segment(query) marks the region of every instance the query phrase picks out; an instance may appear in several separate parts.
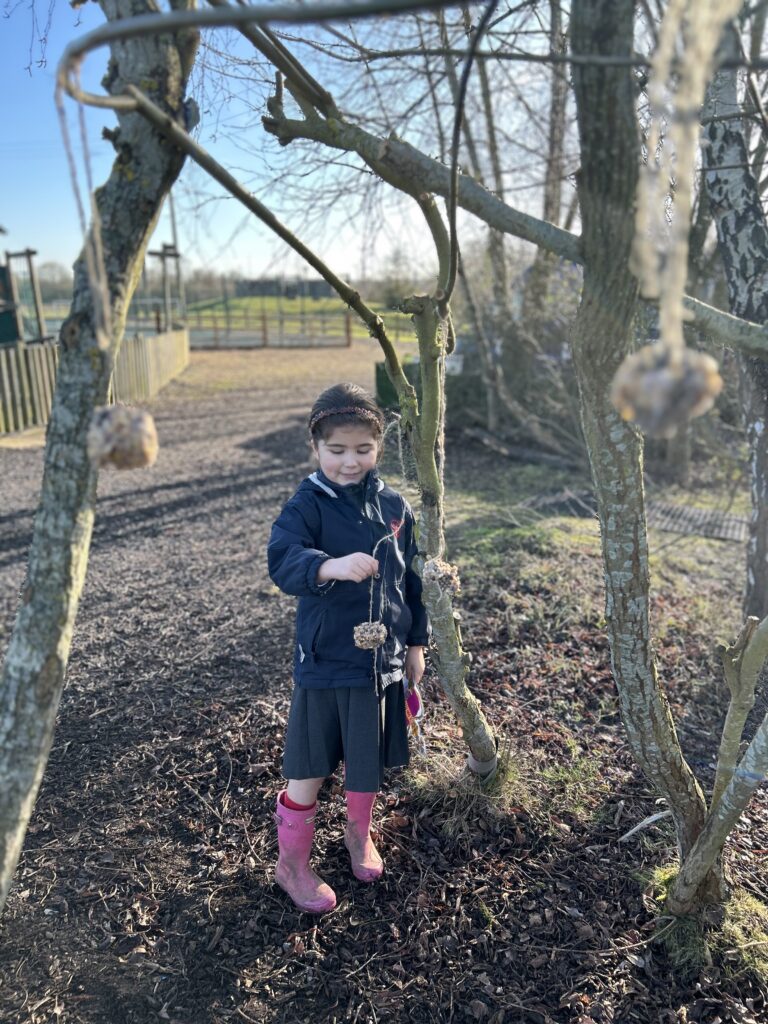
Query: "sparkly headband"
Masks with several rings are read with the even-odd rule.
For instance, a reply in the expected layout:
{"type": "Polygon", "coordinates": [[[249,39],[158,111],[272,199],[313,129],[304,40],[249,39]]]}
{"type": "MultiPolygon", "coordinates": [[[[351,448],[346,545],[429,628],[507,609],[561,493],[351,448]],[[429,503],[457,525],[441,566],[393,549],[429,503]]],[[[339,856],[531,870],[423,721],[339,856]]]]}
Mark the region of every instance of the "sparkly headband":
{"type": "Polygon", "coordinates": [[[382,422],[380,416],[371,410],[363,407],[355,406],[345,406],[345,407],[325,409],[315,414],[311,419],[309,423],[309,430],[312,431],[318,422],[327,417],[334,415],[353,414],[363,419],[375,422],[380,428],[382,422]]]}

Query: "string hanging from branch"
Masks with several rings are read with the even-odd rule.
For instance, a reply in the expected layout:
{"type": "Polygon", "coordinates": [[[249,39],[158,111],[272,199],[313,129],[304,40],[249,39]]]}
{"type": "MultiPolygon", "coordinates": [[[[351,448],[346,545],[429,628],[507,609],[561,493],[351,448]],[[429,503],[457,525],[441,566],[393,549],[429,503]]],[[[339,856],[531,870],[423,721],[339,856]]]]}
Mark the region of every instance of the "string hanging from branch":
{"type": "MultiPolygon", "coordinates": [[[[88,192],[91,222],[89,231],[80,186],[76,161],[63,100],[62,87],[60,82],[56,90],[55,99],[66,157],[83,239],[83,250],[93,317],[93,329],[97,345],[111,373],[115,363],[114,328],[101,227],[101,220],[96,200],[91,158],[83,101],[77,97],[78,122],[86,187],[88,192]]],[[[86,441],[88,456],[94,468],[110,465],[118,469],[134,469],[154,465],[158,451],[157,431],[152,416],[146,411],[118,406],[96,408],[93,413],[86,441]]],[[[75,70],[76,84],[80,87],[78,66],[75,70]]]]}
{"type": "MultiPolygon", "coordinates": [[[[112,319],[110,313],[110,302],[101,232],[101,222],[95,195],[90,150],[88,142],[83,100],[77,98],[78,121],[86,186],[88,193],[91,218],[91,227],[89,231],[81,192],[77,166],[64,104],[62,84],[60,80],[54,94],[66,158],[83,240],[83,249],[94,318],[93,325],[98,346],[105,354],[105,358],[110,358],[112,350],[112,319]]],[[[80,67],[78,64],[73,70],[77,90],[80,91],[80,67]]]]}
{"type": "MultiPolygon", "coordinates": [[[[379,619],[373,621],[373,607],[375,580],[383,576],[383,572],[370,576],[369,593],[369,607],[368,620],[354,627],[354,644],[361,649],[371,649],[374,653],[374,674],[376,667],[376,649],[386,641],[388,633],[386,625],[379,619]]],[[[396,537],[396,533],[392,531],[378,540],[373,549],[372,554],[374,559],[381,544],[396,537]]],[[[405,521],[405,507],[403,507],[402,521],[405,521]]],[[[382,595],[380,590],[380,604],[382,595]]]]}
{"type": "Polygon", "coordinates": [[[659,301],[660,340],[629,356],[618,370],[613,387],[613,401],[624,419],[634,419],[649,435],[671,436],[680,424],[709,410],[723,385],[716,363],[709,355],[686,349],[683,327],[686,316],[684,301],[695,166],[698,149],[699,115],[723,27],[741,9],[741,0],[670,0],[659,30],[656,50],[652,61],[648,89],[652,115],[647,140],[647,159],[639,177],[633,268],[640,281],[642,296],[659,301]]]}

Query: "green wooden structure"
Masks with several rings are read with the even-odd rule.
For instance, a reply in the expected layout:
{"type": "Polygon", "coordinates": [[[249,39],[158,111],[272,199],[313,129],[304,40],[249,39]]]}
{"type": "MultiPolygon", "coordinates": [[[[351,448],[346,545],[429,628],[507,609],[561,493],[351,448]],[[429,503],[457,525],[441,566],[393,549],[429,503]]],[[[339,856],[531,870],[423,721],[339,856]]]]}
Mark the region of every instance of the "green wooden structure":
{"type": "Polygon", "coordinates": [[[33,340],[40,341],[49,339],[44,316],[42,298],[34,261],[36,250],[26,249],[19,252],[5,252],[6,265],[0,265],[0,345],[33,340]],[[16,274],[13,269],[14,262],[23,264],[22,274],[16,274]]]}

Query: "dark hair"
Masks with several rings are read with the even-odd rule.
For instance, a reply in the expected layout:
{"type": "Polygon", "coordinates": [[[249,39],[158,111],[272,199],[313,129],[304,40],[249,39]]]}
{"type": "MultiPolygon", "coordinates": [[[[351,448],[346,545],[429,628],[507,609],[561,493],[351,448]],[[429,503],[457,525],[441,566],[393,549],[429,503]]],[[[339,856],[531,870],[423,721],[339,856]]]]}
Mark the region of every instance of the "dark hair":
{"type": "Polygon", "coordinates": [[[362,387],[353,383],[343,382],[327,389],[320,394],[313,405],[309,419],[309,430],[311,438],[315,443],[318,439],[326,440],[336,428],[351,425],[363,425],[370,428],[375,439],[380,443],[384,429],[384,416],[374,400],[362,387]]]}

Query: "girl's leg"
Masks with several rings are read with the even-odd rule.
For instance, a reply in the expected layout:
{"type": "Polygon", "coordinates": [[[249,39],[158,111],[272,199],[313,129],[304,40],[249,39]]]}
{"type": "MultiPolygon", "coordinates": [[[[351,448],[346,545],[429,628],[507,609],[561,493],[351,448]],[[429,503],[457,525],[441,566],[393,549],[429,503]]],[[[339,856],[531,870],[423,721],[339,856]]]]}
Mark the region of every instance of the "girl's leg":
{"type": "Polygon", "coordinates": [[[320,778],[315,778],[295,780],[296,779],[288,780],[285,792],[290,800],[306,808],[313,806],[316,801],[319,790],[325,781],[325,777],[320,778]]]}

